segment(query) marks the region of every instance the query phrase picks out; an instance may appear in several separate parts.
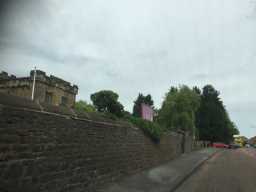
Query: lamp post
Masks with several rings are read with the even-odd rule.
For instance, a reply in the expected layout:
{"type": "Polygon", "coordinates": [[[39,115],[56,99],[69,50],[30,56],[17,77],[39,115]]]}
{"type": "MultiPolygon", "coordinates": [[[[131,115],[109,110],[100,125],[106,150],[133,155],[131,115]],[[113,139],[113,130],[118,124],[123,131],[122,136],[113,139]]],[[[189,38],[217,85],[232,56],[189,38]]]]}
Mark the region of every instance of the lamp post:
{"type": "Polygon", "coordinates": [[[34,98],[35,87],[36,77],[36,68],[35,66],[34,71],[33,81],[32,92],[31,99],[33,102],[34,98]]]}

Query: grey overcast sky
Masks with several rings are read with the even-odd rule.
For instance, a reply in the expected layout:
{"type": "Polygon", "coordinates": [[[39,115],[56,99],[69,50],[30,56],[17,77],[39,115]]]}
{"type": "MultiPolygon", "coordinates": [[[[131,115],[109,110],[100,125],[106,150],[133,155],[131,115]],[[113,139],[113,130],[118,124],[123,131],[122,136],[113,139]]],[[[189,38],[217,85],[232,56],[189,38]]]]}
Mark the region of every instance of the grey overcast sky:
{"type": "Polygon", "coordinates": [[[29,72],[35,65],[40,69],[78,85],[80,89],[78,99],[83,99],[89,101],[90,94],[102,89],[110,89],[115,91],[120,95],[120,100],[127,110],[131,111],[133,103],[139,92],[152,95],[157,107],[160,107],[164,95],[170,87],[182,84],[202,86],[206,84],[212,84],[219,91],[232,119],[238,126],[242,134],[249,137],[256,134],[256,84],[256,8],[254,0],[109,0],[74,0],[70,1],[56,0],[1,0],[0,15],[0,69],[19,76],[27,76],[29,72]]]}

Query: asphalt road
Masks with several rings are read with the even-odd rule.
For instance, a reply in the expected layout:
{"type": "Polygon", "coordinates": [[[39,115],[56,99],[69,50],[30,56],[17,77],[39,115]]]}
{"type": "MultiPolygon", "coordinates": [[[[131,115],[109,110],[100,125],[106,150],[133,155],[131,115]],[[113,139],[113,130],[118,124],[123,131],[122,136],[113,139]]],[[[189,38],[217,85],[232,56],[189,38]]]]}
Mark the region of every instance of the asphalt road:
{"type": "Polygon", "coordinates": [[[190,177],[174,192],[256,192],[256,149],[248,149],[244,148],[242,149],[230,149],[224,150],[216,154],[202,166],[190,177]]]}

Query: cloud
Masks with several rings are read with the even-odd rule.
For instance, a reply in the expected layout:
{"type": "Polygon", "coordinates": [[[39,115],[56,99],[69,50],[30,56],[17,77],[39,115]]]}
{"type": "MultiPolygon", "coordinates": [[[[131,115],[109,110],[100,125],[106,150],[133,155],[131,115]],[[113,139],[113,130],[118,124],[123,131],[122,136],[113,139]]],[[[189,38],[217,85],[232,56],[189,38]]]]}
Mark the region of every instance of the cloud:
{"type": "MultiPolygon", "coordinates": [[[[64,63],[74,63],[78,65],[81,64],[91,63],[96,62],[98,58],[93,58],[93,56],[87,56],[82,54],[68,53],[59,53],[59,52],[49,48],[47,49],[43,46],[40,47],[40,45],[34,44],[31,42],[23,42],[8,40],[4,39],[0,39],[0,50],[3,49],[3,50],[8,49],[19,51],[26,55],[38,57],[36,58],[42,58],[50,61],[51,62],[59,63],[63,64],[64,63]]],[[[99,63],[101,61],[99,60],[98,60],[99,63]]]]}

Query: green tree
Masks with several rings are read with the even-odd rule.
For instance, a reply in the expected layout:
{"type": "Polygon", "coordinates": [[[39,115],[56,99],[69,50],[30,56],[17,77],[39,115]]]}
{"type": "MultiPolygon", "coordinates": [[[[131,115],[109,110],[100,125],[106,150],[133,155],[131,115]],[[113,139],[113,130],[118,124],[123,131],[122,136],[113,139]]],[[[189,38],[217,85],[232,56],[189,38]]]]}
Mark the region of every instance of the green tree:
{"type": "Polygon", "coordinates": [[[118,94],[110,90],[103,90],[92,94],[91,95],[91,99],[93,103],[93,104],[97,110],[97,111],[101,112],[105,112],[113,114],[117,116],[117,117],[121,117],[123,114],[124,108],[122,104],[118,101],[118,94]]]}
{"type": "Polygon", "coordinates": [[[140,92],[137,98],[134,102],[133,112],[133,116],[138,117],[142,116],[141,115],[141,104],[143,103],[148,105],[152,107],[153,107],[154,103],[150,94],[149,94],[145,96],[142,94],[140,92]]]}
{"type": "Polygon", "coordinates": [[[234,122],[230,121],[230,127],[232,135],[239,135],[240,134],[239,130],[237,126],[234,122]]]}
{"type": "Polygon", "coordinates": [[[89,105],[86,101],[80,100],[79,101],[75,103],[75,110],[82,112],[84,111],[85,112],[95,112],[96,110],[94,106],[90,104],[89,105]]]}
{"type": "Polygon", "coordinates": [[[201,95],[201,91],[199,87],[195,86],[193,87],[193,91],[199,95],[201,95]]]}
{"type": "Polygon", "coordinates": [[[233,137],[233,134],[237,134],[238,130],[233,122],[232,123],[227,112],[224,105],[219,96],[219,92],[211,85],[206,85],[203,89],[203,91],[201,97],[201,104],[196,114],[196,125],[198,129],[199,133],[199,138],[202,140],[208,140],[212,142],[223,142],[227,143],[231,141],[233,137]]]}
{"type": "Polygon", "coordinates": [[[173,130],[180,130],[190,132],[190,134],[195,135],[196,131],[195,122],[195,114],[200,105],[200,95],[188,87],[184,85],[182,86],[178,88],[172,87],[166,95],[164,101],[160,110],[159,111],[158,120],[160,124],[168,129],[173,130]]]}

